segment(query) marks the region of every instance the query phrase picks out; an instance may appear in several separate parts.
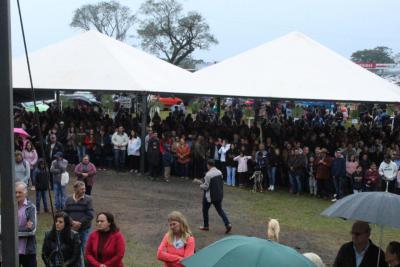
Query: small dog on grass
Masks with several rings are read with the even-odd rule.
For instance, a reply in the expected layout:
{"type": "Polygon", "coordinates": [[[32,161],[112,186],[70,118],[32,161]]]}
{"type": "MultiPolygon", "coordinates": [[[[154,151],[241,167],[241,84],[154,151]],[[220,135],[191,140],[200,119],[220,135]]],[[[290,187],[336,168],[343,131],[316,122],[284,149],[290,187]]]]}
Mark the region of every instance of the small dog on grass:
{"type": "Polygon", "coordinates": [[[260,191],[258,192],[263,192],[263,185],[262,187],[264,177],[263,176],[262,172],[260,170],[256,170],[250,178],[250,180],[254,180],[253,186],[253,190],[251,191],[255,192],[260,191]]]}

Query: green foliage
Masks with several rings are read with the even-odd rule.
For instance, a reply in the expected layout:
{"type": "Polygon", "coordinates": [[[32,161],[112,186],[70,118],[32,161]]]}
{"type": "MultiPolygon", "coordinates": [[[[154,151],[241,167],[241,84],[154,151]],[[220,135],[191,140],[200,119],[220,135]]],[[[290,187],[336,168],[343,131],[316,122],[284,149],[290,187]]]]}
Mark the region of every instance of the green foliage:
{"type": "Polygon", "coordinates": [[[101,106],[106,110],[113,110],[114,106],[114,102],[112,98],[112,95],[110,94],[105,94],[101,95],[101,106]]]}
{"type": "Polygon", "coordinates": [[[253,109],[248,107],[243,110],[243,114],[245,118],[254,117],[255,115],[255,113],[253,109]]]}
{"type": "Polygon", "coordinates": [[[192,11],[183,16],[182,12],[183,8],[181,4],[174,0],[147,0],[141,7],[140,11],[144,17],[138,30],[139,37],[141,38],[141,45],[143,48],[173,64],[180,65],[184,59],[186,59],[197,49],[208,49],[211,44],[217,44],[217,40],[210,32],[210,28],[201,14],[197,12],[192,11]]]}
{"type": "Polygon", "coordinates": [[[82,6],[74,11],[74,15],[71,23],[70,24],[71,27],[80,28],[86,31],[88,31],[93,28],[102,33],[121,41],[126,39],[128,31],[133,25],[136,19],[129,7],[123,6],[119,3],[115,1],[108,2],[101,2],[97,4],[87,4],[82,6]]]}
{"type": "Polygon", "coordinates": [[[152,119],[157,112],[160,116],[161,114],[161,112],[164,108],[164,104],[157,99],[158,98],[152,98],[154,99],[149,98],[148,101],[148,107],[150,118],[152,119]]]}
{"type": "Polygon", "coordinates": [[[70,99],[62,95],[60,97],[61,104],[62,102],[62,107],[63,109],[68,107],[72,107],[71,108],[75,105],[73,105],[73,101],[70,99]]]}
{"type": "Polygon", "coordinates": [[[387,47],[377,47],[373,49],[366,49],[354,52],[351,56],[351,60],[355,62],[362,62],[383,63],[394,63],[393,54],[391,49],[387,47]]]}
{"type": "Polygon", "coordinates": [[[203,101],[200,100],[202,99],[195,99],[191,104],[191,106],[190,104],[192,114],[197,114],[197,113],[201,108],[203,105],[203,101]]]}
{"type": "Polygon", "coordinates": [[[293,110],[293,116],[296,118],[298,118],[302,117],[303,113],[304,115],[304,111],[303,107],[299,106],[295,106],[293,110]]]}

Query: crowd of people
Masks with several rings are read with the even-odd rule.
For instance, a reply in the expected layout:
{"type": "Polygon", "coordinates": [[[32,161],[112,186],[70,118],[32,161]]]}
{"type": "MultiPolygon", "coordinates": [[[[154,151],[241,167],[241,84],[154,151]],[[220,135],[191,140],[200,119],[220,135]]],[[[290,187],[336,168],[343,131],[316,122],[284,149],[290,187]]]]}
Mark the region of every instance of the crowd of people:
{"type": "MultiPolygon", "coordinates": [[[[32,232],[36,224],[36,212],[40,212],[41,200],[45,213],[50,210],[45,192],[50,188],[54,190],[56,215],[54,227],[45,237],[42,257],[48,267],[52,263],[71,259],[67,266],[83,266],[81,261],[84,257],[91,266],[121,266],[124,253],[124,238],[115,224],[113,215],[106,212],[98,213],[96,219],[97,230],[91,233],[91,222],[94,217],[93,203],[90,195],[95,183],[97,171],[113,168],[117,171],[130,171],[133,175],[139,171],[141,156],[146,160],[146,170],[153,180],[160,179],[168,182],[172,175],[196,181],[203,179],[200,187],[204,190],[203,207],[204,225],[199,229],[208,231],[208,210],[213,204],[223,220],[228,234],[233,228],[221,206],[222,198],[217,192],[211,197],[209,187],[212,182],[215,189],[223,187],[223,183],[233,187],[251,187],[250,175],[255,171],[262,172],[262,186],[272,192],[279,188],[286,188],[295,195],[307,194],[334,201],[347,195],[364,191],[387,190],[394,193],[400,193],[400,116],[396,115],[392,121],[385,112],[385,107],[369,107],[360,115],[358,127],[346,125],[341,111],[328,112],[322,107],[305,108],[301,118],[294,119],[284,104],[272,102],[266,105],[254,105],[255,121],[250,127],[244,121],[242,106],[235,104],[226,108],[222,117],[216,116],[213,102],[208,102],[193,116],[177,109],[163,119],[156,113],[153,118],[149,118],[144,140],[140,139],[141,124],[141,114],[129,114],[121,110],[112,118],[97,108],[67,108],[61,112],[54,108],[40,114],[40,128],[35,125],[32,113],[23,111],[15,114],[15,125],[24,129],[31,135],[29,140],[15,136],[15,168],[17,187],[23,200],[19,201],[19,223],[25,230],[19,232],[32,232]],[[69,164],[73,166],[74,173],[78,180],[74,185],[74,194],[67,198],[66,187],[69,178],[66,169],[69,164]],[[30,184],[31,189],[36,190],[36,207],[25,198],[30,184]],[[45,147],[42,154],[38,130],[43,135],[45,147]],[[46,162],[49,167],[50,175],[46,174],[46,162]],[[59,251],[61,242],[66,251],[59,251]],[[210,179],[217,176],[222,179],[210,179]]],[[[180,260],[194,252],[194,239],[183,215],[175,211],[168,219],[170,228],[159,247],[157,257],[169,266],[180,266],[180,260]]],[[[22,266],[33,266],[31,254],[36,252],[36,248],[31,248],[30,235],[20,234],[20,253],[22,266]]],[[[398,256],[396,244],[389,248],[390,253],[398,256]]],[[[354,266],[340,264],[338,260],[335,266],[354,266]]]]}
{"type": "MultiPolygon", "coordinates": [[[[44,155],[38,149],[38,127],[35,127],[32,113],[23,112],[15,115],[15,124],[24,128],[32,137],[32,142],[25,142],[17,138],[15,148],[22,153],[17,162],[24,162],[15,169],[23,181],[29,183],[24,159],[29,163],[29,167],[32,172],[39,158],[44,158],[50,166],[60,151],[68,163],[77,164],[82,162],[84,154],[88,156],[92,164],[99,169],[114,168],[118,171],[128,170],[137,174],[140,168],[140,158],[144,156],[146,163],[146,170],[153,179],[161,178],[168,182],[171,175],[192,179],[204,177],[208,158],[215,160],[217,168],[222,171],[225,183],[229,186],[247,186],[252,182],[248,179],[254,171],[260,171],[263,175],[263,187],[273,192],[277,187],[288,187],[291,193],[300,194],[307,193],[324,198],[337,199],[354,192],[384,190],[388,181],[388,191],[400,193],[400,176],[397,169],[400,164],[400,115],[395,115],[392,121],[386,113],[384,107],[366,109],[359,117],[360,126],[350,125],[344,126],[345,122],[341,110],[328,112],[323,107],[310,107],[304,109],[304,113],[299,119],[293,119],[285,106],[275,102],[256,108],[256,114],[261,114],[250,127],[244,121],[242,109],[239,105],[226,107],[222,118],[211,114],[215,114],[212,101],[198,111],[195,117],[177,109],[163,119],[156,113],[149,121],[144,140],[141,140],[140,114],[128,114],[122,111],[116,114],[114,119],[91,107],[84,109],[66,109],[61,113],[53,108],[40,115],[41,130],[46,144],[44,155]],[[145,155],[140,149],[145,146],[145,155]]],[[[94,179],[85,179],[89,191],[94,179]]]]}

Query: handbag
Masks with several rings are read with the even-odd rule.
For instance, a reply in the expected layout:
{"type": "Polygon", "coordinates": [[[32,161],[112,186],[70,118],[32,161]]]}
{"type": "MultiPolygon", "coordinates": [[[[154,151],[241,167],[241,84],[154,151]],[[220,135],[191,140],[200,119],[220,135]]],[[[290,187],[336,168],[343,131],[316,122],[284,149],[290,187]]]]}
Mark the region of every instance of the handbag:
{"type": "Polygon", "coordinates": [[[67,172],[63,172],[61,175],[61,186],[66,186],[69,182],[69,173],[67,172]]]}

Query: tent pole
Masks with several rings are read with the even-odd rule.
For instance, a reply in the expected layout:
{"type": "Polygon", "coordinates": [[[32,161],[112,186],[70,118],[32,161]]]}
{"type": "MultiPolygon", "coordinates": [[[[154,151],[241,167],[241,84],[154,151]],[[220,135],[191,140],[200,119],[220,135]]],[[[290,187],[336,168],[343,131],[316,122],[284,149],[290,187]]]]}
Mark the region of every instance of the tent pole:
{"type": "Polygon", "coordinates": [[[217,112],[218,116],[218,120],[220,119],[221,109],[221,98],[219,95],[216,99],[217,112]]]}
{"type": "Polygon", "coordinates": [[[17,253],[17,222],[16,211],[15,188],[14,159],[13,146],[14,142],[13,129],[14,125],[13,120],[13,102],[11,44],[10,4],[9,0],[0,0],[0,57],[2,60],[0,66],[0,120],[2,124],[2,129],[0,132],[0,159],[1,187],[1,223],[4,227],[1,236],[2,244],[3,266],[19,266],[19,261],[17,253]]]}
{"type": "Polygon", "coordinates": [[[147,116],[148,112],[147,101],[148,94],[147,93],[143,93],[142,96],[142,109],[141,128],[141,151],[140,156],[141,154],[140,161],[140,170],[141,174],[145,175],[145,159],[146,155],[145,144],[146,131],[147,125],[147,116]]]}
{"type": "Polygon", "coordinates": [[[60,96],[60,91],[58,90],[56,90],[56,101],[57,109],[60,113],[61,111],[60,96]]]}

